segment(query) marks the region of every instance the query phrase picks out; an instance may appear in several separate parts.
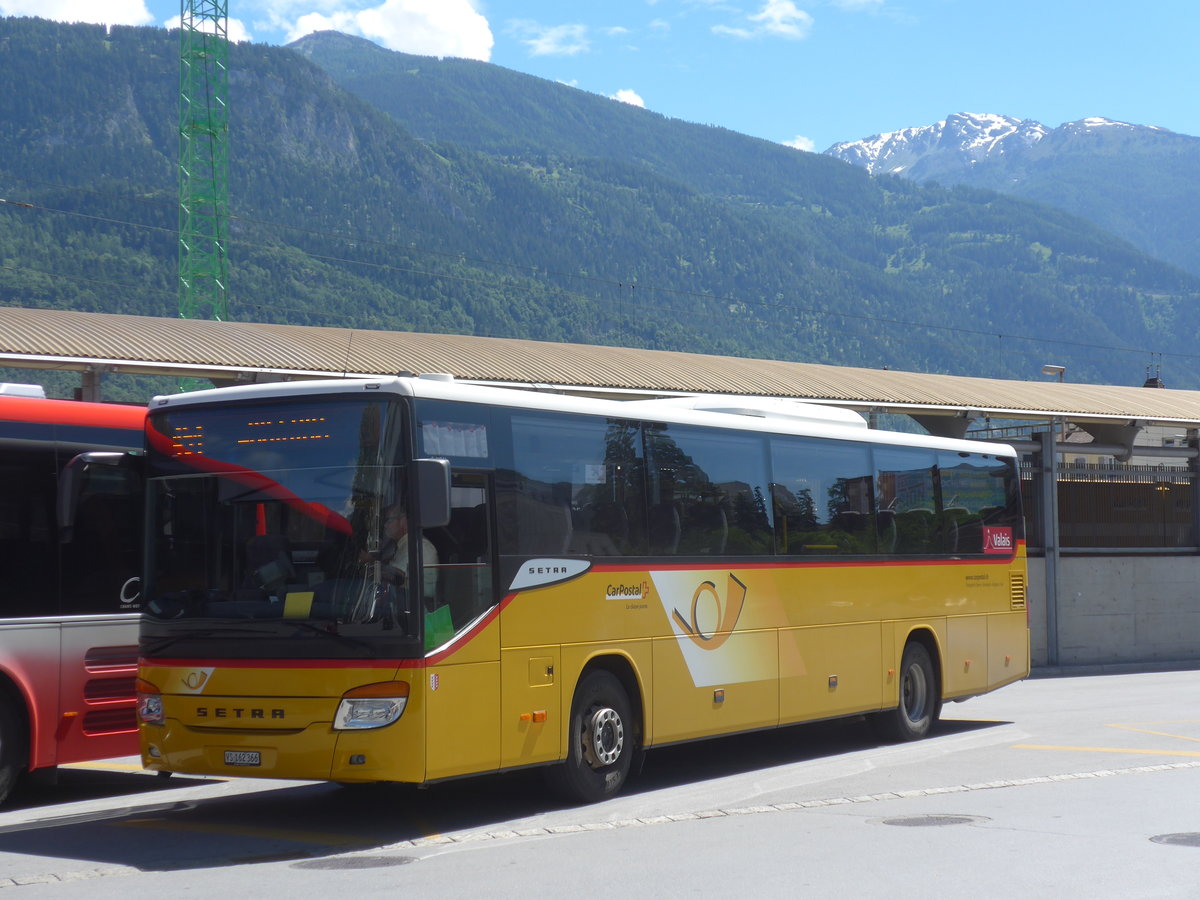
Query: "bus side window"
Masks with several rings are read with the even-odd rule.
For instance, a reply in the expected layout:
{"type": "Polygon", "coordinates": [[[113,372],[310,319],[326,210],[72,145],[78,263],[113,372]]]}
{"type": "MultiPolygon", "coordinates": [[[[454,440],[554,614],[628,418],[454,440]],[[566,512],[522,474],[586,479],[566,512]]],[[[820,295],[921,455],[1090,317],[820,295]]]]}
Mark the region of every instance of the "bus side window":
{"type": "Polygon", "coordinates": [[[764,440],[758,436],[695,429],[684,426],[652,425],[646,430],[650,501],[650,526],[651,548],[656,552],[684,555],[763,555],[773,553],[771,515],[767,502],[766,454],[764,440]]]}
{"type": "Polygon", "coordinates": [[[880,553],[900,555],[924,555],[939,552],[935,489],[936,452],[919,448],[896,448],[876,447],[874,451],[876,515],[880,553]]]}
{"type": "Polygon", "coordinates": [[[590,555],[595,556],[639,555],[645,552],[645,514],[643,506],[643,471],[638,424],[619,420],[590,420],[580,417],[549,417],[521,414],[512,416],[513,470],[501,483],[498,500],[503,553],[524,556],[590,555]]]}
{"type": "Polygon", "coordinates": [[[984,525],[1004,524],[1015,529],[1015,534],[1020,535],[1022,523],[1006,513],[1007,509],[1018,508],[1008,495],[1013,490],[1007,482],[1011,477],[1010,467],[1003,461],[977,454],[941,451],[938,458],[942,500],[941,520],[944,552],[960,554],[979,554],[984,552],[984,525]]]}
{"type": "MultiPolygon", "coordinates": [[[[495,604],[490,507],[488,501],[487,476],[481,473],[455,472],[452,476],[450,522],[444,527],[428,529],[424,532],[438,552],[436,595],[434,599],[434,615],[427,619],[427,631],[431,622],[442,621],[436,614],[446,607],[453,633],[464,628],[495,604]]],[[[449,633],[426,640],[430,648],[440,644],[449,633]]]]}
{"type": "Polygon", "coordinates": [[[140,515],[142,510],[140,482],[130,470],[97,467],[89,471],[80,494],[70,542],[62,545],[62,564],[63,612],[78,614],[99,614],[129,611],[140,593],[139,577],[141,569],[140,515]]]}
{"type": "Polygon", "coordinates": [[[56,531],[53,518],[56,493],[55,454],[50,450],[8,450],[0,470],[0,567],[4,573],[4,589],[0,593],[0,618],[58,614],[59,609],[56,531]]]}
{"type": "Polygon", "coordinates": [[[775,536],[777,553],[793,555],[835,555],[868,554],[877,552],[873,507],[873,479],[869,448],[864,444],[799,437],[775,437],[771,439],[772,503],[775,515],[775,536]]]}

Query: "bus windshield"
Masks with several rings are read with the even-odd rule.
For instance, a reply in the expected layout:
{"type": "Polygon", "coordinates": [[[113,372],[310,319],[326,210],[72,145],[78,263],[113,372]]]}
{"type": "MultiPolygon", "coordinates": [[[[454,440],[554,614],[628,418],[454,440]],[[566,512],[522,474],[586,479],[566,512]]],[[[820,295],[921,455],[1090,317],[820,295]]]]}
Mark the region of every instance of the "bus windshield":
{"type": "Polygon", "coordinates": [[[419,552],[388,523],[404,513],[406,431],[400,406],[394,398],[326,397],[295,402],[279,401],[209,407],[187,406],[152,414],[148,424],[147,576],[141,650],[143,655],[225,658],[398,658],[420,654],[420,618],[409,598],[407,573],[419,570],[419,552]]]}

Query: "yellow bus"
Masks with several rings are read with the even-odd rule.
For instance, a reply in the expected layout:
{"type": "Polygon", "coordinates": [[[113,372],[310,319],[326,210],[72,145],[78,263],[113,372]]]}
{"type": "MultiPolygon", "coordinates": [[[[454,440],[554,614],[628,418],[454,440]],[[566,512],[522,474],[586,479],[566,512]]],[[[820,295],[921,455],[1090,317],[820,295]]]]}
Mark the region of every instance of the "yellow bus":
{"type": "Polygon", "coordinates": [[[962,700],[1023,678],[1029,669],[1025,550],[1016,458],[1008,446],[875,431],[854,412],[797,401],[718,396],[622,401],[464,384],[445,377],[399,377],[234,387],[154,399],[147,422],[147,549],[138,688],[142,763],[161,772],[362,782],[426,782],[541,765],[560,793],[591,802],[617,793],[646,750],[679,742],[837,717],[866,715],[887,741],[926,736],[946,700],[962,700]]]}

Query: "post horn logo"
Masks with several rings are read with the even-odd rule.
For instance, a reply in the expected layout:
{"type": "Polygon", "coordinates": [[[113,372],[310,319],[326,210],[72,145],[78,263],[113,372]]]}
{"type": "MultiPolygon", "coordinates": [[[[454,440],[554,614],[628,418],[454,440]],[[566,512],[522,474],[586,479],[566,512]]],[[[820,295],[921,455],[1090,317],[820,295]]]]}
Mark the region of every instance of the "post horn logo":
{"type": "Polygon", "coordinates": [[[187,673],[182,679],[184,685],[190,690],[197,691],[204,685],[208,677],[208,673],[200,670],[194,670],[187,673]]]}
{"type": "Polygon", "coordinates": [[[692,598],[690,622],[677,609],[673,610],[672,618],[681,630],[699,647],[706,650],[716,650],[725,643],[733,632],[744,606],[747,587],[730,572],[725,599],[721,598],[713,581],[704,581],[698,586],[692,598]],[[706,633],[699,621],[702,600],[709,596],[717,611],[716,627],[706,633]]]}

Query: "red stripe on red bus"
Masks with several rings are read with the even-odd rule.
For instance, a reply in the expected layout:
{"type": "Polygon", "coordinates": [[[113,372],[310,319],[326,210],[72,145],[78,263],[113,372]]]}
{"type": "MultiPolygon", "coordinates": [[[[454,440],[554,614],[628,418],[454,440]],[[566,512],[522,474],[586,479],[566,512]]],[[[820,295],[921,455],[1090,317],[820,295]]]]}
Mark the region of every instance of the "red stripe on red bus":
{"type": "Polygon", "coordinates": [[[64,400],[0,396],[0,420],[52,424],[97,426],[138,431],[143,429],[146,416],[146,407],[129,405],[92,403],[64,400]]]}

